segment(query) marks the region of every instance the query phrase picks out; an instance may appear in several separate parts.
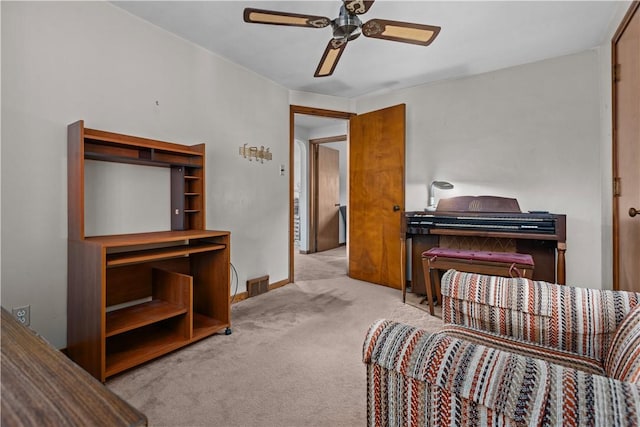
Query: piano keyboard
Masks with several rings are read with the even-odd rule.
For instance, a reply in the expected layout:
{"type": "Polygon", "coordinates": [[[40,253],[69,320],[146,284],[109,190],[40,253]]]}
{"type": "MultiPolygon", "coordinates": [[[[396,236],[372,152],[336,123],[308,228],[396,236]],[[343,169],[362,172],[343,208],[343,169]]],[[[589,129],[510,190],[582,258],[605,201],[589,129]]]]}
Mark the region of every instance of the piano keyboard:
{"type": "Polygon", "coordinates": [[[418,229],[428,229],[432,228],[445,229],[457,229],[495,231],[544,234],[556,234],[556,229],[555,216],[550,214],[528,214],[501,216],[489,216],[485,215],[473,216],[446,215],[413,213],[413,215],[407,217],[407,224],[408,228],[418,229]]]}

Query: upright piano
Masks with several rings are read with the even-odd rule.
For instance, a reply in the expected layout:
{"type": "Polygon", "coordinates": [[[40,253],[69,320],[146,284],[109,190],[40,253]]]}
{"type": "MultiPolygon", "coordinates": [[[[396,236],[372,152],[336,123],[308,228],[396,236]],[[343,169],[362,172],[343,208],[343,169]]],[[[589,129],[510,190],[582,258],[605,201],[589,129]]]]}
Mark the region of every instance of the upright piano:
{"type": "Polygon", "coordinates": [[[435,211],[405,212],[405,238],[411,239],[411,292],[421,294],[426,294],[421,258],[421,253],[433,247],[442,247],[460,249],[523,253],[532,255],[535,265],[533,279],[565,284],[566,219],[566,215],[537,211],[522,212],[516,199],[491,196],[462,196],[446,199],[441,199],[435,211]]]}

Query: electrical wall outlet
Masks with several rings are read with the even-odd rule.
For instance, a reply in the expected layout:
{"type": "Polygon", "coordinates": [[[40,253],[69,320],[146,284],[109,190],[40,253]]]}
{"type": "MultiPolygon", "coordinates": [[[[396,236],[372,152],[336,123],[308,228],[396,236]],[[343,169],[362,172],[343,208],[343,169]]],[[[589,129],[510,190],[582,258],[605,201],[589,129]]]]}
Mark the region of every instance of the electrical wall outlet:
{"type": "Polygon", "coordinates": [[[29,305],[21,307],[13,308],[12,311],[13,316],[21,323],[26,326],[30,326],[30,305],[29,305]]]}

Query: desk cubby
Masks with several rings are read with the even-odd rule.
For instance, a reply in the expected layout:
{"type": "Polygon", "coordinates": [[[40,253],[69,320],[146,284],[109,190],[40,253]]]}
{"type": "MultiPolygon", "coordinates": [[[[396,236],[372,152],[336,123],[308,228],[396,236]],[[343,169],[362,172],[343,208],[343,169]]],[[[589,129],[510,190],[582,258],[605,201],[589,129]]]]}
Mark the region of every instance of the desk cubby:
{"type": "Polygon", "coordinates": [[[204,177],[204,145],[187,146],[85,128],[83,121],[68,125],[68,193],[69,201],[67,350],[69,357],[102,382],[109,377],[221,331],[230,332],[230,232],[205,230],[204,177]],[[84,163],[86,159],[171,168],[171,212],[171,230],[157,232],[85,237],[84,222],[84,163]]]}

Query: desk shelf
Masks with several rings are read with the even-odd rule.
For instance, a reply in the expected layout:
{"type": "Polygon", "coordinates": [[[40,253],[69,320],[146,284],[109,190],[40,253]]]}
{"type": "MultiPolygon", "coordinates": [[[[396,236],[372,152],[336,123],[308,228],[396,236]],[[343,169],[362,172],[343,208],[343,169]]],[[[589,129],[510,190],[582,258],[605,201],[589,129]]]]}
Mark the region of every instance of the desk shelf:
{"type": "Polygon", "coordinates": [[[217,244],[199,244],[199,245],[171,247],[167,248],[143,250],[124,253],[113,254],[107,256],[107,267],[112,267],[116,266],[149,261],[181,257],[203,252],[216,251],[225,249],[225,245],[217,244]]]}
{"type": "Polygon", "coordinates": [[[143,363],[180,348],[190,343],[190,340],[184,338],[165,323],[153,324],[146,327],[133,330],[128,333],[117,336],[117,341],[113,341],[109,338],[106,345],[107,346],[105,376],[108,377],[124,371],[143,363]]]}
{"type": "Polygon", "coordinates": [[[188,309],[179,305],[165,301],[159,300],[153,300],[148,302],[107,313],[106,326],[106,337],[109,337],[177,316],[187,313],[188,309]]]}
{"type": "Polygon", "coordinates": [[[85,128],[83,120],[68,125],[68,283],[67,348],[69,357],[93,376],[103,382],[109,377],[230,327],[230,233],[226,231],[212,231],[205,228],[205,144],[190,146],[85,128]],[[158,232],[100,236],[85,236],[85,192],[84,181],[86,160],[91,160],[170,168],[171,230],[158,232]]]}

